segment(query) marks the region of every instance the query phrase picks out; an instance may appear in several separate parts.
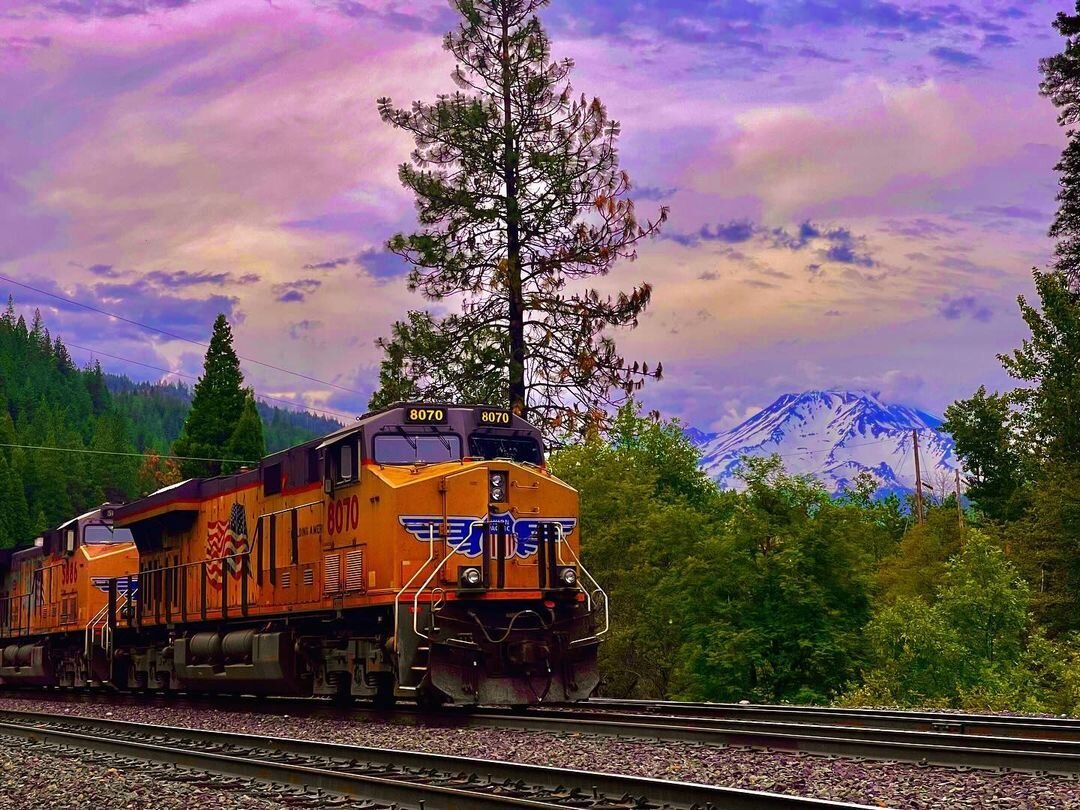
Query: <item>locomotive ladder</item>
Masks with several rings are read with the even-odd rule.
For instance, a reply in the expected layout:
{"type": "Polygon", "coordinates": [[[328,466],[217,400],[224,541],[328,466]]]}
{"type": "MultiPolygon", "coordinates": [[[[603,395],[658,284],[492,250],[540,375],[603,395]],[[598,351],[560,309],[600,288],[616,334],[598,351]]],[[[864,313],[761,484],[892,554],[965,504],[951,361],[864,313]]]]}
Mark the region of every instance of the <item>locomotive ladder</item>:
{"type": "Polygon", "coordinates": [[[119,614],[130,600],[129,596],[130,584],[127,590],[117,593],[114,609],[114,613],[110,614],[110,603],[106,603],[88,622],[85,629],[85,643],[84,650],[88,667],[92,664],[94,649],[99,648],[104,652],[107,659],[111,661],[114,647],[113,628],[109,617],[119,614]]]}

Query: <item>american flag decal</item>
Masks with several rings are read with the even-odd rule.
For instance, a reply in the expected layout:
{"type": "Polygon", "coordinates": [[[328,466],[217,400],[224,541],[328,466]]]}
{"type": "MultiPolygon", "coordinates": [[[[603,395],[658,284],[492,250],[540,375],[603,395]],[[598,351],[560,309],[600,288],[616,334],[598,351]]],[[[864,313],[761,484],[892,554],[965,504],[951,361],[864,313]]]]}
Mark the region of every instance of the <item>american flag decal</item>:
{"type": "MultiPolygon", "coordinates": [[[[248,551],[248,534],[245,509],[241,503],[233,503],[231,510],[230,519],[226,521],[216,521],[209,524],[206,550],[208,581],[216,589],[221,589],[223,577],[221,558],[234,556],[248,551]]],[[[225,562],[234,580],[239,580],[242,569],[240,559],[233,558],[225,562]]]]}

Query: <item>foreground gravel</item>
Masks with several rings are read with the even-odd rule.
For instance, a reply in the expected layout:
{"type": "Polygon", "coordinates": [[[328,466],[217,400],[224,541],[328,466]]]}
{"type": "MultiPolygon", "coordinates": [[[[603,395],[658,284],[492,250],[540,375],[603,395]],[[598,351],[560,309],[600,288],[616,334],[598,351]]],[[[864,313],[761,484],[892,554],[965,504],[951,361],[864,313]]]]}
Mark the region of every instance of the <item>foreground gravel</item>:
{"type": "Polygon", "coordinates": [[[404,749],[687,781],[845,801],[906,810],[929,808],[1004,808],[1080,810],[1080,781],[1063,777],[957,769],[753,750],[687,743],[620,739],[588,734],[549,733],[504,729],[421,727],[335,717],[292,717],[275,713],[272,701],[260,709],[254,701],[242,711],[228,711],[208,705],[131,705],[99,703],[73,703],[0,697],[0,709],[55,712],[147,723],[304,738],[375,747],[404,749]]]}
{"type": "Polygon", "coordinates": [[[357,807],[353,803],[337,797],[150,763],[117,761],[114,757],[0,736],[0,795],[7,810],[40,810],[45,807],[60,810],[99,810],[103,808],[133,810],[189,810],[194,806],[219,810],[282,810],[289,808],[357,807]]]}

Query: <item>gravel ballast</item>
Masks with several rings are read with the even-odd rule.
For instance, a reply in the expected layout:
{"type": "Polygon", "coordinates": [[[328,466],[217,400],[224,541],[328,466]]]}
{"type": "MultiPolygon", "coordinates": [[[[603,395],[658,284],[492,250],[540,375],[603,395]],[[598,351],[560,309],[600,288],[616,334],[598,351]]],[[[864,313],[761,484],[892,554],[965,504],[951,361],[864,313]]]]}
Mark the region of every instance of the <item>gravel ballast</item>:
{"type": "Polygon", "coordinates": [[[191,810],[194,806],[217,810],[274,810],[335,807],[352,808],[360,805],[334,796],[305,792],[300,789],[255,782],[153,763],[120,761],[112,757],[0,735],[0,796],[5,810],[41,810],[46,807],[61,810],[191,810]]]}
{"type": "Polygon", "coordinates": [[[99,702],[79,703],[0,697],[0,709],[49,712],[136,722],[298,738],[384,748],[393,748],[694,782],[912,810],[935,808],[1004,808],[1080,810],[1080,781],[1066,777],[1021,773],[1007,773],[849,759],[678,742],[612,738],[590,734],[540,732],[508,729],[422,727],[346,717],[298,717],[277,713],[271,701],[261,708],[253,701],[242,711],[228,711],[209,705],[134,705],[99,702]]]}

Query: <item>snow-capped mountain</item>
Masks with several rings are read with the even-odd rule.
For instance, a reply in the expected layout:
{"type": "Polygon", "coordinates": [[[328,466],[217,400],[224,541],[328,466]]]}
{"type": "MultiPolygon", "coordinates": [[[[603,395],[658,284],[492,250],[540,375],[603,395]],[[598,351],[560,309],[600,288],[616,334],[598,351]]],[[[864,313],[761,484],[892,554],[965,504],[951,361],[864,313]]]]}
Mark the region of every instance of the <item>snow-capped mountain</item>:
{"type": "Polygon", "coordinates": [[[937,430],[941,420],[927,413],[908,407],[884,404],[876,394],[863,391],[824,390],[785,395],[732,430],[720,433],[707,433],[691,428],[685,432],[702,453],[702,466],[722,487],[739,489],[744,486],[735,473],[742,457],[779,455],[789,473],[814,475],[832,492],[848,488],[860,472],[870,472],[880,483],[882,491],[914,491],[915,483],[912,430],[918,430],[920,462],[924,481],[939,491],[951,491],[956,460],[951,437],[937,430]]]}

